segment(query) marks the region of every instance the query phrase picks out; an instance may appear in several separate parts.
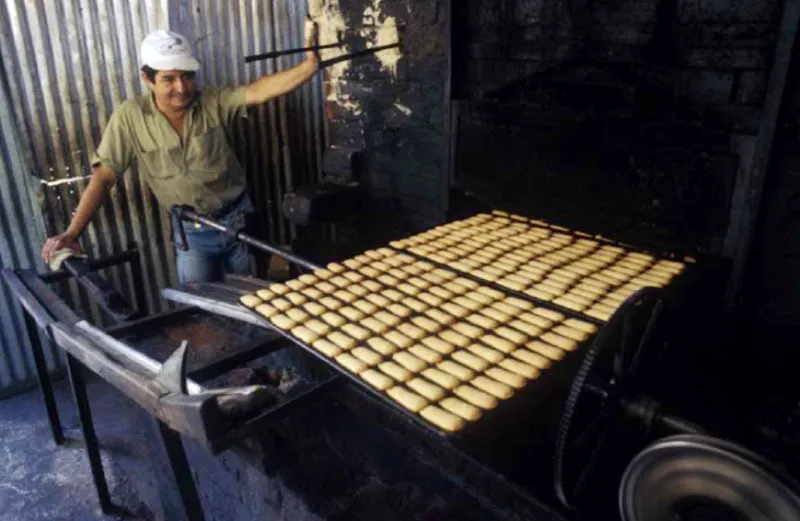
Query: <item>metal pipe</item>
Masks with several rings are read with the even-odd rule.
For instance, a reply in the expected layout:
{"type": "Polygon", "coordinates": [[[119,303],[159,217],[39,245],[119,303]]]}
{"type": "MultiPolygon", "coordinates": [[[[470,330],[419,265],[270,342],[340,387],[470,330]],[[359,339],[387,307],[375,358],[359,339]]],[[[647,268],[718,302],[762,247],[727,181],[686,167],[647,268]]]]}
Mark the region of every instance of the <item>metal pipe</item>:
{"type": "Polygon", "coordinates": [[[228,227],[214,220],[202,215],[187,207],[183,206],[172,206],[172,212],[180,219],[190,221],[202,224],[219,231],[256,248],[271,254],[276,255],[286,260],[311,271],[319,269],[322,267],[307,260],[278,248],[238,230],[228,227]]]}
{"type": "Polygon", "coordinates": [[[299,48],[290,49],[281,51],[276,51],[253,55],[246,56],[243,60],[247,63],[294,54],[314,50],[320,50],[344,46],[344,42],[341,41],[336,43],[299,48]]]}
{"type": "Polygon", "coordinates": [[[319,68],[323,69],[340,62],[367,55],[374,54],[381,51],[394,48],[400,47],[400,42],[399,41],[395,43],[367,49],[325,60],[319,61],[319,68]]]}

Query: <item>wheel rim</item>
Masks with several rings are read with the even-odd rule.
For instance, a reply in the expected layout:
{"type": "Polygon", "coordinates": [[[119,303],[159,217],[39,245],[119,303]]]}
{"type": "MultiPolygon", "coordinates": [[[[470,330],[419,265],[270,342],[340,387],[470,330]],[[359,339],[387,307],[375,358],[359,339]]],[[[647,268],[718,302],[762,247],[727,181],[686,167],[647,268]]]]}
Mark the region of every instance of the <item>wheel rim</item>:
{"type": "Polygon", "coordinates": [[[762,458],[742,447],[722,439],[701,435],[676,435],[660,440],[640,452],[626,468],[619,490],[619,508],[623,521],[752,521],[766,519],[773,521],[788,521],[800,519],[800,501],[795,484],[762,458]]]}
{"type": "Polygon", "coordinates": [[[657,291],[647,287],[629,298],[601,331],[587,352],[571,385],[563,410],[557,433],[554,454],[554,487],[557,498],[566,507],[573,508],[575,499],[589,479],[595,464],[602,455],[609,441],[614,439],[624,417],[620,408],[621,398],[640,389],[639,370],[648,353],[650,336],[661,306],[657,291]],[[636,323],[625,318],[634,316],[637,312],[646,318],[636,323]],[[576,474],[572,471],[576,466],[582,469],[576,474]],[[598,403],[588,403],[590,398],[598,403]]]}

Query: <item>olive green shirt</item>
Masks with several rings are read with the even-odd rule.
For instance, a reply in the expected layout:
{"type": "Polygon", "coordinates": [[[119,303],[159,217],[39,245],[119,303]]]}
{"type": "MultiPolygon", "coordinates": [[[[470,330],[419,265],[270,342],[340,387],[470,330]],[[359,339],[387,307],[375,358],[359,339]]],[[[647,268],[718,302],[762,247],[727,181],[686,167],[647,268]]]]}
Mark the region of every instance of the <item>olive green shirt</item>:
{"type": "Polygon", "coordinates": [[[140,173],[163,208],[167,209],[176,204],[189,204],[202,213],[216,211],[230,203],[244,191],[246,182],[244,169],[236,157],[231,145],[232,126],[245,104],[245,86],[233,89],[203,89],[198,91],[184,122],[184,142],[163,114],[157,110],[151,92],[128,100],[112,114],[92,161],[92,166],[105,165],[118,174],[125,172],[135,160],[138,164],[140,173]]]}

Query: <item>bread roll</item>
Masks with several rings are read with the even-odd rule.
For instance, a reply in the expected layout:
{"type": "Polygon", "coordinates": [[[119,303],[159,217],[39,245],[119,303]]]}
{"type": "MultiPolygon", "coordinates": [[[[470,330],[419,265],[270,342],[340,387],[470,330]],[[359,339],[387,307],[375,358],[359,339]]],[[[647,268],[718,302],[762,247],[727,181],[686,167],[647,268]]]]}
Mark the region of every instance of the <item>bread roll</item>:
{"type": "Polygon", "coordinates": [[[332,331],[327,337],[328,339],[343,350],[347,350],[351,349],[357,345],[356,340],[349,336],[341,332],[337,331],[332,331]]]}
{"type": "Polygon", "coordinates": [[[296,324],[296,323],[284,314],[279,314],[268,318],[274,326],[282,330],[287,331],[291,330],[296,324]]]}
{"type": "Polygon", "coordinates": [[[397,346],[390,342],[384,338],[377,337],[373,337],[366,340],[367,345],[371,347],[375,351],[385,356],[393,353],[397,350],[397,346]]]}
{"type": "Polygon", "coordinates": [[[465,424],[463,419],[440,408],[432,405],[430,405],[420,410],[420,415],[431,423],[444,430],[450,432],[454,432],[463,428],[465,424]]]}
{"type": "Polygon", "coordinates": [[[408,381],[406,385],[411,389],[431,401],[437,401],[444,397],[445,391],[440,387],[422,378],[417,377],[408,381]]]}
{"type": "Polygon", "coordinates": [[[422,345],[416,345],[409,348],[408,351],[418,358],[430,364],[438,363],[442,360],[442,356],[437,352],[422,345]]]}
{"type": "Polygon", "coordinates": [[[525,378],[519,375],[498,367],[489,368],[485,373],[486,375],[499,382],[518,389],[523,388],[526,382],[525,378]]]}
{"type": "Polygon", "coordinates": [[[342,353],[335,357],[335,360],[342,366],[347,369],[351,372],[357,374],[364,371],[369,367],[365,363],[348,353],[342,353]]]}
{"type": "Polygon", "coordinates": [[[401,348],[406,348],[413,344],[412,340],[398,331],[393,330],[388,332],[384,336],[385,338],[397,346],[401,348]]]}
{"type": "Polygon", "coordinates": [[[413,355],[410,352],[402,351],[396,353],[392,356],[393,360],[413,373],[418,373],[427,367],[427,363],[413,355]]]}
{"type": "Polygon", "coordinates": [[[278,309],[268,304],[259,304],[255,309],[255,311],[262,315],[268,318],[277,314],[280,312],[278,309]]]}
{"type": "Polygon", "coordinates": [[[334,327],[339,327],[347,322],[341,315],[333,312],[328,312],[323,314],[321,318],[330,325],[334,327]]]}
{"type": "Polygon", "coordinates": [[[459,380],[452,375],[438,369],[430,367],[422,371],[423,376],[432,382],[445,389],[452,389],[459,385],[459,380]]]}
{"type": "Polygon", "coordinates": [[[538,369],[523,362],[511,358],[507,358],[499,363],[499,367],[511,372],[515,373],[528,379],[535,379],[540,374],[538,369]]]}
{"type": "Polygon", "coordinates": [[[391,361],[387,361],[382,363],[378,366],[381,371],[386,374],[398,381],[404,382],[410,379],[412,375],[410,372],[396,363],[391,361]]]}
{"type": "Polygon", "coordinates": [[[239,302],[240,302],[249,308],[254,308],[257,306],[261,305],[263,301],[255,295],[243,295],[239,298],[239,302]]]}
{"type": "Polygon", "coordinates": [[[350,353],[357,358],[362,361],[369,366],[373,366],[379,364],[382,360],[382,356],[368,348],[363,346],[359,346],[351,350],[350,353]]]}
{"type": "Polygon", "coordinates": [[[291,331],[293,335],[305,343],[310,344],[319,338],[319,335],[310,329],[304,326],[295,326],[291,331]]]}
{"type": "Polygon", "coordinates": [[[286,316],[287,316],[292,320],[299,324],[307,320],[309,316],[306,312],[300,309],[294,308],[296,309],[291,309],[286,312],[286,316]]]}
{"type": "Polygon", "coordinates": [[[312,347],[318,351],[329,357],[334,357],[342,352],[340,348],[332,343],[326,339],[320,338],[312,343],[312,347]]]}
{"type": "Polygon", "coordinates": [[[513,389],[509,386],[505,384],[484,376],[478,376],[469,383],[478,389],[500,399],[506,399],[511,397],[514,393],[513,389]]]}
{"type": "Polygon", "coordinates": [[[367,369],[358,375],[373,387],[379,390],[383,391],[391,387],[395,383],[392,379],[384,374],[372,369],[367,369]]]}
{"type": "Polygon", "coordinates": [[[349,320],[355,322],[365,317],[364,313],[353,307],[345,306],[338,309],[338,313],[345,317],[349,320]]]}
{"type": "Polygon", "coordinates": [[[450,343],[446,341],[441,338],[434,336],[430,336],[432,337],[427,337],[421,340],[421,343],[427,347],[441,354],[446,355],[452,353],[456,348],[450,343]]]}

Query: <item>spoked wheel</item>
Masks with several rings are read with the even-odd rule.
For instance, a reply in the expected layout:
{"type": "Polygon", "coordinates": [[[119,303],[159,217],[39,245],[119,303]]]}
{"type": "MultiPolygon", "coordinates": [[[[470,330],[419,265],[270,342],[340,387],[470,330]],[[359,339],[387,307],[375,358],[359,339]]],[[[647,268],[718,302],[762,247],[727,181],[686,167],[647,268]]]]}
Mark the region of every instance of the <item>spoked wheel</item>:
{"type": "Polygon", "coordinates": [[[699,435],[676,435],[659,440],[643,450],[630,462],[623,476],[619,491],[619,507],[623,521],[754,521],[758,520],[789,521],[800,519],[800,502],[797,485],[761,457],[738,445],[715,437],[699,435]]]}
{"type": "Polygon", "coordinates": [[[646,383],[645,367],[651,366],[659,353],[651,342],[652,333],[663,306],[658,290],[646,287],[630,297],[602,329],[587,352],[578,372],[571,385],[558,428],[554,453],[554,489],[559,500],[565,507],[573,508],[577,499],[581,496],[600,459],[606,451],[609,442],[617,439],[619,432],[626,427],[625,398],[641,395],[646,383]]]}

